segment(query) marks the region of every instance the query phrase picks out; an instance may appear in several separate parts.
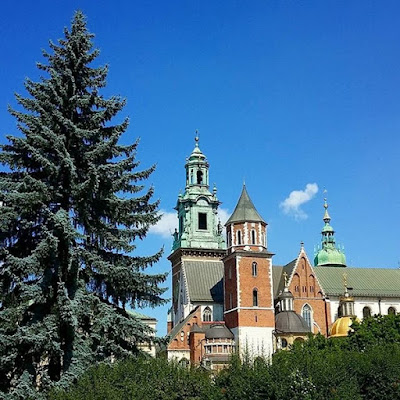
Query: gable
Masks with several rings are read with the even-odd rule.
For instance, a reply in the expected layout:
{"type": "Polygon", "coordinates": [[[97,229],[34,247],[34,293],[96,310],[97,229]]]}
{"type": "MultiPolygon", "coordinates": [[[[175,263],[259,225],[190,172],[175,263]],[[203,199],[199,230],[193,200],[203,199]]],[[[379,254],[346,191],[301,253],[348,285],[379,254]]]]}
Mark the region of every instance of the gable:
{"type": "Polygon", "coordinates": [[[324,295],[324,291],[312,266],[303,248],[301,250],[298,257],[293,267],[290,275],[288,275],[289,281],[289,289],[292,293],[294,297],[309,298],[320,298],[324,295]]]}

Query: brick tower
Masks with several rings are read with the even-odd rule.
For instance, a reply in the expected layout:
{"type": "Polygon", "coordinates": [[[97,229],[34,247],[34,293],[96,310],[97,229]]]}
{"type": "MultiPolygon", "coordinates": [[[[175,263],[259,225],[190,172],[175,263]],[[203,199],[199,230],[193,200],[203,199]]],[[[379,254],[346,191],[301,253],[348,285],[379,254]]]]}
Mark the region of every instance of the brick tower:
{"type": "Polygon", "coordinates": [[[273,333],[275,321],[272,282],[272,254],[267,249],[267,237],[266,232],[267,224],[256,210],[244,185],[241,195],[233,214],[226,223],[227,239],[227,255],[224,259],[224,314],[226,325],[231,329],[235,336],[236,344],[242,353],[246,350],[251,357],[262,356],[267,356],[273,352],[273,333]]]}

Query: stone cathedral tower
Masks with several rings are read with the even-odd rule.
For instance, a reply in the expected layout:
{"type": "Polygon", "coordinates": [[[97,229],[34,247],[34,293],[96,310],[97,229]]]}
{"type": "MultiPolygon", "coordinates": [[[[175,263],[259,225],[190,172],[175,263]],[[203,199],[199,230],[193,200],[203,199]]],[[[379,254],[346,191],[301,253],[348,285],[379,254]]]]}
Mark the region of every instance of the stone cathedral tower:
{"type": "Polygon", "coordinates": [[[226,253],[225,241],[222,234],[222,226],[218,219],[218,207],[220,203],[217,197],[217,191],[215,185],[211,193],[209,183],[209,165],[206,157],[199,148],[199,139],[196,135],[195,146],[185,165],[186,177],[186,184],[184,193],[179,194],[176,208],[178,216],[179,226],[174,235],[172,254],[168,257],[172,264],[172,279],[173,301],[171,313],[171,328],[175,326],[186,317],[195,307],[200,306],[202,312],[207,311],[207,319],[211,321],[223,319],[222,298],[222,264],[221,259],[226,253]],[[206,276],[207,282],[201,279],[206,276]],[[209,285],[214,285],[211,291],[209,285]]]}
{"type": "Polygon", "coordinates": [[[224,258],[224,288],[225,320],[227,327],[231,329],[235,336],[236,343],[240,351],[248,351],[250,356],[267,355],[273,353],[273,334],[275,323],[272,272],[272,254],[267,249],[266,223],[256,210],[248,194],[245,185],[233,214],[226,223],[228,255],[224,258]]]}

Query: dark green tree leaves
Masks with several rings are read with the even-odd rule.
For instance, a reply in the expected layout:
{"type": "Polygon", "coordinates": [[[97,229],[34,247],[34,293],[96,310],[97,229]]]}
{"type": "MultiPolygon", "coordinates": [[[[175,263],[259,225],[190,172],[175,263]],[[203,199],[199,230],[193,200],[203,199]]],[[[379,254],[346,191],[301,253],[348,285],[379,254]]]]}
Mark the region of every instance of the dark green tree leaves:
{"type": "Polygon", "coordinates": [[[159,260],[162,252],[146,257],[135,256],[135,243],[146,236],[149,227],[158,221],[158,201],[152,202],[153,188],[145,189],[143,183],[155,169],[138,170],[136,156],[138,141],[130,145],[119,145],[119,139],[128,128],[128,120],[112,125],[112,119],[123,109],[125,101],[118,97],[105,98],[99,93],[106,84],[107,67],[93,67],[92,63],[98,55],[92,44],[93,35],[88,32],[83,14],[77,11],[70,30],[65,29],[64,38],[50,45],[51,51],[43,53],[47,61],[38,65],[45,75],[39,82],[25,81],[28,97],[16,95],[20,108],[9,110],[17,120],[21,136],[7,136],[8,143],[2,146],[0,161],[8,170],[0,174],[0,242],[0,392],[15,394],[16,398],[29,396],[29,390],[44,389],[55,383],[65,387],[93,362],[129,355],[137,350],[137,343],[149,341],[150,330],[125,311],[125,306],[156,306],[163,303],[161,284],[167,276],[146,274],[145,269],[159,260]]]}

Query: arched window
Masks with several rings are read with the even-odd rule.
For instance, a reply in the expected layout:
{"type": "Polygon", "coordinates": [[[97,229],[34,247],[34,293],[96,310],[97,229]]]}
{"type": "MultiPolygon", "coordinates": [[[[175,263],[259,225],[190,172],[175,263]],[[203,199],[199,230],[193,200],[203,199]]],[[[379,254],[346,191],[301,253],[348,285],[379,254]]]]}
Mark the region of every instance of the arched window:
{"type": "Polygon", "coordinates": [[[229,231],[227,234],[227,241],[229,248],[231,245],[231,234],[229,231]]]}
{"type": "Polygon", "coordinates": [[[388,310],[388,315],[396,315],[396,309],[393,307],[389,307],[388,310]]]}
{"type": "Polygon", "coordinates": [[[286,339],[284,338],[282,338],[281,341],[281,346],[282,348],[286,348],[288,347],[288,343],[286,339]]]}
{"type": "Polygon", "coordinates": [[[257,307],[258,305],[258,291],[257,289],[253,289],[253,306],[257,307]]]}
{"type": "Polygon", "coordinates": [[[367,307],[367,306],[363,308],[363,318],[366,318],[371,317],[371,311],[370,307],[367,307]]]}
{"type": "Polygon", "coordinates": [[[252,264],[252,276],[255,277],[257,276],[257,264],[258,263],[254,262],[252,264]]]}
{"type": "Polygon", "coordinates": [[[195,183],[193,181],[193,170],[191,170],[190,173],[190,184],[191,184],[195,183]]]}
{"type": "Polygon", "coordinates": [[[242,244],[241,237],[241,232],[239,229],[237,232],[237,244],[240,245],[242,244]]]}
{"type": "Polygon", "coordinates": [[[252,230],[251,233],[251,242],[252,244],[256,244],[256,234],[255,230],[252,230]]]}
{"type": "Polygon", "coordinates": [[[203,312],[203,321],[206,322],[211,322],[212,318],[212,312],[210,308],[211,307],[206,307],[203,312]]]}
{"type": "Polygon", "coordinates": [[[311,329],[312,325],[312,311],[311,307],[307,304],[305,304],[302,310],[302,316],[306,322],[309,328],[311,329]]]}

